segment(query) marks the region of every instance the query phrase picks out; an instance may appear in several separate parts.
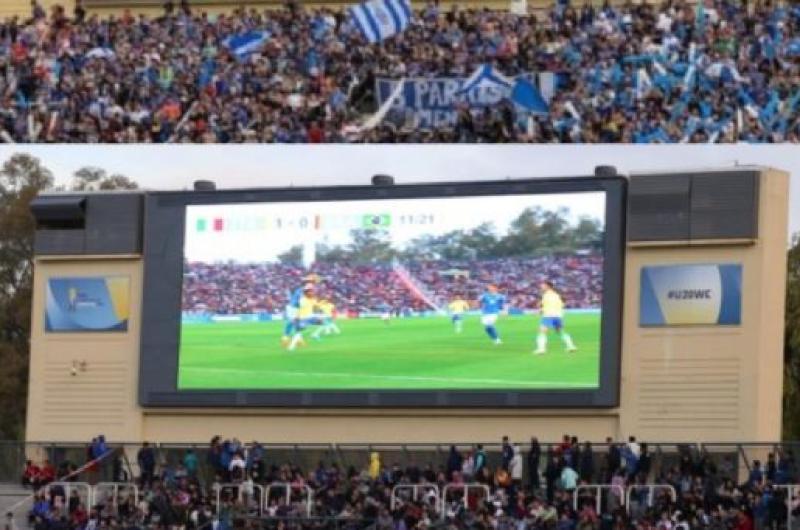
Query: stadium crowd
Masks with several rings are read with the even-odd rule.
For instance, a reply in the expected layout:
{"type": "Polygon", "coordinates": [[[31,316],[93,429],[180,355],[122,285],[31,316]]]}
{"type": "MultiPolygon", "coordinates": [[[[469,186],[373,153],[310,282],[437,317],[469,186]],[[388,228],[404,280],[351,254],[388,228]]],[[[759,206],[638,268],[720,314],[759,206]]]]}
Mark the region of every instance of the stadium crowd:
{"type": "MultiPolygon", "coordinates": [[[[89,507],[76,488],[68,495],[62,485],[38,490],[29,519],[37,530],[116,528],[257,528],[260,523],[270,528],[337,528],[381,530],[439,529],[456,530],[650,530],[744,530],[785,528],[788,510],[800,517],[800,498],[788,503],[781,485],[797,483],[799,473],[791,449],[770,453],[766,462],[753,461],[747,478],[738,481],[736,469],[724,458],[720,463],[707,453],[682,446],[673,460],[665,461],[632,436],[627,443],[613,443],[609,438],[601,449],[567,435],[561,444],[540,445],[535,437],[524,451],[505,437],[499,452],[488,453],[481,444],[464,451],[452,446],[448,456],[422,464],[387,462],[375,451],[362,469],[320,461],[317,466],[277,461],[263,445],[215,437],[207,448],[163,455],[147,443],[137,453],[139,503],[129,487],[115,499],[105,496],[89,507]],[[627,510],[618,492],[604,493],[599,513],[593,493],[576,488],[582,484],[633,486],[627,510]],[[469,489],[465,498],[456,488],[440,503],[432,489],[465,484],[485,484],[488,495],[480,488],[469,489]],[[272,488],[262,508],[256,485],[289,484],[289,501],[283,487],[272,488]],[[394,485],[425,485],[416,496],[408,490],[391,493],[394,485]],[[674,487],[675,500],[664,487],[651,496],[643,483],[674,487]],[[309,510],[313,517],[329,519],[300,522],[286,518],[307,518],[309,510]],[[256,523],[258,514],[274,519],[256,523]],[[308,490],[312,495],[310,506],[306,504],[308,490]]],[[[121,460],[118,452],[96,465],[121,460]]],[[[122,467],[113,465],[114,474],[122,467]]]]}
{"type": "MultiPolygon", "coordinates": [[[[399,314],[430,310],[430,306],[419,295],[415,288],[428,293],[442,307],[458,296],[474,302],[489,284],[495,284],[500,292],[507,295],[510,307],[518,309],[534,309],[538,307],[541,280],[553,279],[568,308],[599,308],[602,290],[602,257],[597,255],[568,257],[514,258],[464,262],[441,260],[421,261],[406,265],[412,284],[391,265],[345,265],[337,263],[316,263],[312,270],[323,279],[315,294],[319,298],[330,299],[336,306],[339,313],[356,314],[382,311],[387,307],[399,314]]],[[[222,314],[280,313],[287,304],[289,293],[303,284],[303,278],[309,272],[302,267],[277,263],[255,264],[224,263],[220,264],[187,263],[184,271],[183,312],[222,314]]]]}
{"type": "Polygon", "coordinates": [[[547,280],[553,281],[555,289],[560,293],[568,308],[596,308],[601,305],[603,258],[599,255],[547,257],[524,259],[506,259],[483,262],[437,261],[422,261],[413,263],[408,267],[414,277],[421,281],[429,291],[435,293],[444,300],[451,300],[458,296],[462,296],[469,300],[477,300],[489,283],[498,286],[498,291],[506,295],[510,306],[523,309],[537,309],[541,296],[540,282],[547,280]]]}
{"type": "Polygon", "coordinates": [[[303,8],[291,0],[286,7],[267,11],[237,9],[226,15],[210,16],[184,2],[178,10],[171,1],[163,17],[136,16],[127,11],[119,16],[88,15],[79,2],[74,16],[57,7],[49,15],[35,2],[30,20],[8,19],[0,25],[0,135],[5,141],[32,142],[619,142],[800,142],[800,6],[774,1],[705,0],[696,6],[681,0],[665,0],[659,4],[571,5],[569,0],[559,0],[549,12],[526,16],[482,9],[443,9],[434,1],[416,11],[411,28],[379,45],[368,45],[343,11],[303,8]],[[481,64],[490,64],[508,77],[531,72],[554,72],[557,81],[548,116],[522,117],[507,100],[476,113],[462,107],[453,127],[422,128],[412,121],[386,122],[376,128],[357,127],[375,109],[374,86],[377,77],[466,77],[481,64]],[[233,53],[228,39],[255,33],[267,37],[260,49],[244,57],[233,53]]]}

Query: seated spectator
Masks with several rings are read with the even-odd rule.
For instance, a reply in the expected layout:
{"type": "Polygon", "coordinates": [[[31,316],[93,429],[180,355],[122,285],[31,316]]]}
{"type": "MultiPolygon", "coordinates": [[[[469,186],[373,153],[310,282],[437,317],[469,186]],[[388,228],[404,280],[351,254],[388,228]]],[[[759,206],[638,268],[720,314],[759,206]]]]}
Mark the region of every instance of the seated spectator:
{"type": "Polygon", "coordinates": [[[38,489],[42,480],[40,468],[30,460],[26,460],[25,467],[23,471],[21,482],[23,486],[30,486],[34,489],[38,489]]]}

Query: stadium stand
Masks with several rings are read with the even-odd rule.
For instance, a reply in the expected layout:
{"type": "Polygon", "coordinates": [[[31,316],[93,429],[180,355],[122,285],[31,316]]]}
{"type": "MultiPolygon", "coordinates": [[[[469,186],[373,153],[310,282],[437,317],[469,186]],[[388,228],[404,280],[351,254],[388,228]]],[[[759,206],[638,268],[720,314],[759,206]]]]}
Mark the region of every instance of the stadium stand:
{"type": "MultiPolygon", "coordinates": [[[[511,307],[521,310],[536,309],[538,284],[543,280],[556,276],[567,307],[574,309],[599,307],[602,282],[602,256],[571,256],[527,259],[503,259],[464,263],[456,261],[427,261],[410,264],[407,269],[425,291],[432,293],[440,308],[458,296],[474,302],[491,282],[507,295],[511,307]]],[[[188,263],[184,274],[183,311],[218,314],[267,313],[280,313],[288,302],[288,294],[302,284],[302,277],[308,273],[302,267],[278,264],[212,264],[188,263]]],[[[317,263],[312,271],[324,278],[317,297],[333,300],[339,312],[354,314],[377,311],[387,304],[399,313],[423,311],[433,308],[405,284],[391,265],[358,265],[350,266],[333,263],[317,263]]]]}
{"type": "Polygon", "coordinates": [[[62,461],[57,472],[70,478],[52,483],[53,464],[26,463],[23,481],[34,489],[29,519],[36,529],[133,528],[286,528],[402,530],[411,528],[600,530],[655,529],[660,530],[790,528],[800,514],[798,471],[792,445],[776,446],[763,461],[745,462],[745,473],[737,472],[738,453],[721,458],[691,445],[680,446],[669,456],[631,437],[626,443],[591,444],[566,435],[561,443],[540,444],[535,438],[523,446],[506,440],[490,449],[482,445],[450,447],[449,451],[420,459],[377,448],[361,454],[360,465],[322,456],[318,462],[305,461],[296,451],[294,460],[281,460],[281,452],[256,442],[249,444],[216,436],[206,447],[177,450],[162,449],[146,444],[135,451],[135,462],[129,463],[125,452],[94,440],[85,450],[87,463],[77,469],[75,462],[62,461]]]}
{"type": "Polygon", "coordinates": [[[721,142],[797,142],[800,138],[800,86],[800,7],[768,1],[753,4],[722,0],[694,5],[678,0],[655,5],[639,4],[574,6],[562,1],[543,15],[522,16],[483,9],[446,9],[432,2],[417,11],[412,28],[378,46],[368,46],[341,8],[305,8],[294,4],[270,10],[231,10],[227,15],[204,15],[199,8],[188,14],[177,6],[169,16],[95,15],[37,8],[30,20],[5,19],[0,28],[2,114],[0,131],[5,141],[30,142],[721,142]],[[558,80],[548,116],[529,117],[516,114],[506,100],[475,114],[462,109],[454,126],[423,128],[404,115],[391,115],[378,127],[361,130],[358,126],[375,108],[374,87],[376,77],[464,77],[487,62],[509,77],[528,72],[553,72],[558,80]],[[226,45],[226,38],[255,30],[269,34],[261,50],[241,60],[226,45]]]}

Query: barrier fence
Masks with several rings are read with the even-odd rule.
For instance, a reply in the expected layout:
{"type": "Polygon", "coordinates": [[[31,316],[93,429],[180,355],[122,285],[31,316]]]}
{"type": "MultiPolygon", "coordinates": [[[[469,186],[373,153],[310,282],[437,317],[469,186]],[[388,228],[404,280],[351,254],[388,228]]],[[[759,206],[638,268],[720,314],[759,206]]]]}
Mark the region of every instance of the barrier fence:
{"type": "MultiPolygon", "coordinates": [[[[430,443],[398,444],[261,444],[267,464],[292,463],[307,471],[315,468],[319,462],[336,463],[341,469],[363,469],[368,465],[370,452],[378,452],[383,463],[389,466],[396,464],[403,466],[414,464],[420,467],[430,464],[436,467],[446,463],[450,445],[430,443]]],[[[794,454],[796,461],[800,461],[800,442],[700,443],[647,443],[652,462],[652,476],[678,466],[685,456],[696,458],[703,456],[713,463],[721,474],[737,480],[745,480],[750,471],[754,459],[766,463],[769,454],[794,454]]],[[[72,466],[79,466],[87,461],[87,443],[51,443],[0,441],[0,483],[19,483],[27,458],[39,464],[47,458],[57,469],[65,470],[72,466]]],[[[109,449],[119,449],[115,457],[86,472],[86,482],[125,482],[140,474],[135,456],[141,445],[137,443],[109,443],[109,449]]],[[[194,452],[199,466],[199,476],[209,484],[213,481],[214,474],[208,463],[209,444],[150,443],[157,455],[157,467],[174,466],[181,462],[188,451],[194,452]]],[[[592,443],[594,470],[598,476],[604,472],[604,459],[609,447],[607,443],[592,443]]],[[[489,467],[495,467],[501,463],[502,447],[498,442],[482,443],[489,467]]],[[[548,452],[556,447],[558,443],[541,443],[540,472],[545,468],[548,452]]],[[[455,447],[461,452],[474,451],[477,444],[455,443],[455,447]]],[[[520,443],[523,452],[527,454],[531,444],[520,443]]],[[[527,458],[523,458],[525,476],[529,475],[527,458]]],[[[67,474],[59,471],[58,476],[67,474]]]]}
{"type": "MultiPolygon", "coordinates": [[[[313,513],[314,491],[307,485],[294,485],[284,482],[274,482],[262,485],[246,480],[241,482],[212,484],[216,495],[215,512],[217,517],[223,517],[227,508],[237,503],[244,506],[247,517],[256,517],[262,527],[267,528],[277,522],[282,530],[292,528],[292,522],[298,527],[331,528],[332,530],[360,528],[365,519],[354,519],[351,524],[341,518],[331,518],[319,517],[313,513]],[[305,505],[305,514],[300,517],[271,517],[265,515],[271,507],[275,498],[278,505],[305,505]],[[224,496],[224,491],[231,491],[232,495],[224,496]],[[295,495],[298,490],[306,495],[295,495]],[[272,496],[272,491],[278,491],[278,495],[272,496]]],[[[677,500],[677,492],[672,485],[660,483],[632,484],[626,488],[615,484],[581,484],[572,492],[573,507],[576,511],[586,504],[582,491],[592,492],[597,515],[613,513],[617,505],[611,502],[614,498],[624,507],[629,515],[635,515],[638,509],[675,504],[677,500]],[[607,502],[604,509],[602,500],[605,492],[607,502]],[[657,498],[657,492],[665,493],[665,497],[657,498]]],[[[391,491],[390,504],[393,511],[404,501],[418,501],[421,495],[434,494],[432,505],[436,508],[442,521],[448,518],[448,503],[461,505],[465,511],[473,510],[482,504],[492,500],[490,487],[481,483],[447,483],[441,489],[435,484],[403,484],[395,486],[391,491]],[[411,498],[401,495],[402,491],[411,491],[411,498]]],[[[117,508],[121,492],[127,491],[128,498],[138,504],[140,491],[134,482],[102,482],[92,485],[86,482],[60,480],[47,484],[39,491],[57,506],[67,506],[74,494],[85,506],[93,506],[102,500],[109,501],[109,495],[103,493],[110,490],[111,506],[117,508]]],[[[793,512],[795,500],[800,493],[800,483],[773,485],[776,490],[785,490],[784,501],[787,507],[785,529],[790,530],[794,529],[793,512]]],[[[86,464],[64,478],[75,478],[79,474],[100,464],[107,456],[120,451],[111,451],[100,458],[86,464]]]]}

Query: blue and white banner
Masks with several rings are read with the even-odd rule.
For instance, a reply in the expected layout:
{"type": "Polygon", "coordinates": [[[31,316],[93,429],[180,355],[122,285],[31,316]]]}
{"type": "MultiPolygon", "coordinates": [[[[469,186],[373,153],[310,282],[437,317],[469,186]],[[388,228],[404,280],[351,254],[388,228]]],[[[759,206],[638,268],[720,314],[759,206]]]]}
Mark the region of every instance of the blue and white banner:
{"type": "Polygon", "coordinates": [[[239,59],[243,59],[260,48],[268,39],[270,35],[265,31],[252,30],[247,32],[231,36],[224,40],[223,44],[230,49],[233,54],[239,59]]]}
{"type": "Polygon", "coordinates": [[[640,287],[640,326],[699,325],[739,325],[741,321],[741,300],[742,264],[687,264],[683,265],[649,266],[641,268],[640,287]]]}
{"type": "MultiPolygon", "coordinates": [[[[529,73],[513,78],[513,86],[507,86],[503,83],[492,82],[493,75],[485,77],[473,75],[468,78],[453,77],[441,78],[407,78],[403,83],[403,89],[392,105],[392,110],[409,112],[414,116],[418,128],[449,127],[455,125],[457,118],[457,107],[463,103],[472,109],[480,109],[496,105],[505,99],[510,99],[519,78],[528,81],[529,86],[535,87],[535,74],[529,73]]],[[[399,80],[381,78],[377,78],[375,91],[378,107],[390,99],[399,80]]],[[[541,95],[528,90],[520,91],[522,96],[527,96],[533,104],[538,104],[537,96],[541,95]]],[[[540,104],[547,106],[542,98],[540,104]]]]}
{"type": "Polygon", "coordinates": [[[371,43],[377,43],[403,31],[409,26],[412,16],[410,0],[373,0],[351,7],[350,10],[352,20],[367,41],[371,43]]]}

